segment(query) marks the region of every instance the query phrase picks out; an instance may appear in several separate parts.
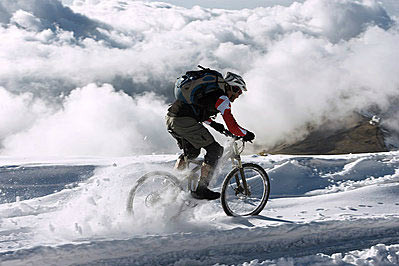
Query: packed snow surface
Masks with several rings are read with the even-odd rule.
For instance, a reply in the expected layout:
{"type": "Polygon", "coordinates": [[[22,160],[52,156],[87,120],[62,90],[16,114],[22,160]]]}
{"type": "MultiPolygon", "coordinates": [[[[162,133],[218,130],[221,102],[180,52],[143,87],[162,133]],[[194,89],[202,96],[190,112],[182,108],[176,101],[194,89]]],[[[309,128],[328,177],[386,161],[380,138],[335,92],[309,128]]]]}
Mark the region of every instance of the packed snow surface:
{"type": "MultiPolygon", "coordinates": [[[[302,156],[274,155],[264,156],[248,155],[243,157],[244,161],[260,164],[267,172],[271,180],[271,196],[265,208],[258,216],[246,217],[228,217],[224,213],[219,200],[201,202],[198,206],[184,209],[176,219],[160,219],[155,213],[152,221],[143,221],[138,217],[132,217],[126,213],[126,202],[129,191],[139,177],[151,170],[171,170],[177,155],[147,155],[117,158],[50,158],[34,159],[0,157],[0,185],[2,201],[0,207],[0,265],[11,265],[126,264],[154,265],[158,264],[193,265],[233,265],[297,265],[308,264],[333,265],[351,264],[374,265],[394,265],[399,263],[399,152],[367,154],[326,156],[302,156]]],[[[212,187],[219,189],[225,175],[231,167],[226,165],[214,180],[212,187]]]]}
{"type": "MultiPolygon", "coordinates": [[[[128,0],[0,0],[0,154],[18,156],[125,156],[156,153],[173,153],[177,146],[166,132],[164,118],[168,106],[174,99],[173,89],[176,78],[200,65],[218,70],[224,75],[229,71],[242,75],[249,89],[232,106],[232,112],[240,125],[256,133],[256,144],[266,149],[281,143],[291,143],[303,138],[313,128],[326,125],[339,127],[353,112],[366,112],[381,117],[381,125],[392,134],[387,143],[399,148],[399,89],[399,11],[399,0],[326,0],[288,1],[261,0],[269,3],[284,2],[284,6],[278,5],[239,10],[210,9],[202,7],[203,0],[190,9],[166,3],[128,0]]],[[[257,1],[219,0],[214,2],[243,2],[257,1]]]]}

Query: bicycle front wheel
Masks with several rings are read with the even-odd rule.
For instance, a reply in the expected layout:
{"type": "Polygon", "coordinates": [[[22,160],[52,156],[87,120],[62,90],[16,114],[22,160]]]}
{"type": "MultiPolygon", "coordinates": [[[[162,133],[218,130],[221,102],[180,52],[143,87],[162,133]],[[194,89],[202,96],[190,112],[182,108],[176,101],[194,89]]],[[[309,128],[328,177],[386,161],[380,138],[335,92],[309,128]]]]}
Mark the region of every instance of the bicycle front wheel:
{"type": "Polygon", "coordinates": [[[176,217],[180,213],[183,204],[182,200],[178,200],[179,195],[183,190],[179,180],[173,175],[164,171],[155,171],[146,174],[140,178],[138,180],[135,185],[130,191],[127,203],[127,211],[135,217],[145,222],[158,219],[168,219],[176,217]]]}
{"type": "Polygon", "coordinates": [[[226,177],[223,183],[222,187],[221,200],[222,206],[226,214],[230,216],[239,216],[256,215],[260,213],[266,205],[270,192],[270,182],[267,174],[261,166],[251,163],[243,164],[242,171],[238,168],[233,169],[226,177]]]}

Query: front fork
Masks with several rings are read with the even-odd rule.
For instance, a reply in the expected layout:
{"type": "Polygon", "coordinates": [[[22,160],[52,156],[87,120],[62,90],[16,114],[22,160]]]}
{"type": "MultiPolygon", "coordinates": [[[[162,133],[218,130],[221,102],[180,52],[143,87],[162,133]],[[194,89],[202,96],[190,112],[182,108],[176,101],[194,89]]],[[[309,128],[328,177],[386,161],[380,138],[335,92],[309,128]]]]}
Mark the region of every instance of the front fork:
{"type": "MultiPolygon", "coordinates": [[[[236,175],[235,173],[235,179],[237,187],[235,190],[236,194],[236,196],[239,194],[243,194],[247,196],[250,196],[251,193],[247,184],[245,175],[244,170],[242,164],[241,158],[239,154],[237,154],[237,155],[231,158],[233,165],[235,164],[238,167],[239,171],[236,175]],[[239,173],[241,177],[241,181],[240,183],[239,173]],[[241,184],[242,182],[242,186],[241,184]]],[[[236,146],[233,148],[237,148],[236,146]]]]}

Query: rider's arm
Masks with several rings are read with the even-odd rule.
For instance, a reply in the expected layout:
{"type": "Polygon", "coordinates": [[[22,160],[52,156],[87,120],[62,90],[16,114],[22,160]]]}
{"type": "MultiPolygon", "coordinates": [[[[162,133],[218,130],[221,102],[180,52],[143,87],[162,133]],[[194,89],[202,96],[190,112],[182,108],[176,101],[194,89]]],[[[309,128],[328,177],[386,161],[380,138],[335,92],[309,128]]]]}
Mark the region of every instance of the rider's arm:
{"type": "Polygon", "coordinates": [[[210,118],[208,120],[204,121],[204,123],[210,126],[217,131],[223,134],[225,134],[226,129],[225,128],[223,124],[218,123],[214,121],[210,118]]]}
{"type": "Polygon", "coordinates": [[[215,105],[216,109],[221,113],[226,125],[227,125],[229,131],[233,134],[237,136],[244,136],[248,133],[247,132],[246,130],[239,126],[231,112],[231,103],[227,96],[223,95],[224,96],[220,96],[215,105]]]}

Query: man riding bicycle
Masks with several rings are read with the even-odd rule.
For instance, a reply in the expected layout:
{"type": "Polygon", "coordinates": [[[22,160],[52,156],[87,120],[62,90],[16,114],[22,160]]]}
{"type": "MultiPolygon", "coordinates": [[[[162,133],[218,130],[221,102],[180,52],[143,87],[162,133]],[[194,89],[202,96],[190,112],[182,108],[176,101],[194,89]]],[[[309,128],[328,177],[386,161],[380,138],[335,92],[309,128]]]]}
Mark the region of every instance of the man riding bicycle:
{"type": "Polygon", "coordinates": [[[175,169],[182,170],[187,166],[183,156],[187,156],[189,160],[199,157],[201,147],[206,150],[204,161],[201,167],[201,173],[199,182],[196,190],[192,192],[193,198],[213,200],[220,197],[220,193],[209,190],[208,186],[215,168],[219,159],[223,153],[223,148],[214,138],[202,123],[209,125],[216,130],[223,133],[226,128],[221,124],[216,122],[211,119],[221,112],[224,121],[228,129],[232,134],[242,137],[244,141],[251,141],[256,137],[253,133],[239,126],[231,112],[231,104],[241,95],[243,91],[247,91],[246,85],[242,77],[229,71],[224,78],[219,72],[203,68],[203,71],[210,71],[217,76],[214,82],[209,82],[210,78],[206,76],[196,82],[194,90],[203,89],[210,86],[216,87],[217,89],[210,90],[206,93],[194,103],[189,103],[183,100],[177,99],[168,110],[166,118],[166,122],[169,132],[177,139],[179,147],[184,150],[176,162],[175,169]]]}

